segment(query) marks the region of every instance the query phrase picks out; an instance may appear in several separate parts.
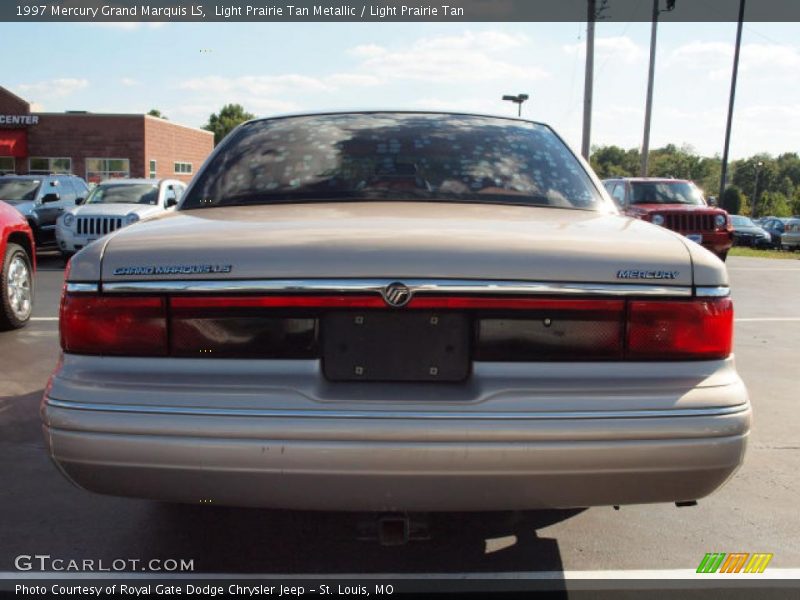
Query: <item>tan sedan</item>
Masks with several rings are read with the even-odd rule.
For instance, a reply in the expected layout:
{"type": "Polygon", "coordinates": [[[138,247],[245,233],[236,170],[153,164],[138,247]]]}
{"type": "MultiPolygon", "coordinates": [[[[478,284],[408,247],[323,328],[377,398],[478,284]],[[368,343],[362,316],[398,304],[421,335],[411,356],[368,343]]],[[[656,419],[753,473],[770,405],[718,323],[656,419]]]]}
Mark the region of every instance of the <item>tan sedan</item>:
{"type": "Polygon", "coordinates": [[[458,114],[376,112],[307,115],[250,121],[227,137],[195,178],[175,212],[116,231],[77,254],[71,262],[61,313],[62,357],[43,398],[42,413],[50,453],[65,475],[88,491],[183,502],[305,509],[366,510],[494,510],[690,501],[710,494],[729,478],[743,461],[751,414],[747,391],[736,371],[732,353],[733,312],[725,266],[707,250],[664,228],[620,215],[590,169],[545,125],[521,120],[458,114]]]}

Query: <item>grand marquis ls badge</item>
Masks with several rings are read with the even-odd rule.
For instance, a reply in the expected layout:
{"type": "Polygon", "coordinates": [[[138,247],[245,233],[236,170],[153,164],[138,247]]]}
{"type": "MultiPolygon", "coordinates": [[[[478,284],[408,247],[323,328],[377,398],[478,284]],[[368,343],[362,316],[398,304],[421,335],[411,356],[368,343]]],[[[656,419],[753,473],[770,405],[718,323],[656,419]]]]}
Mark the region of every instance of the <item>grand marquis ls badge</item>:
{"type": "Polygon", "coordinates": [[[382,296],[387,304],[393,307],[401,307],[406,305],[411,299],[411,290],[404,284],[397,281],[386,286],[382,291],[382,296]]]}
{"type": "Polygon", "coordinates": [[[193,265],[161,265],[127,266],[114,268],[113,275],[118,276],[157,275],[184,275],[207,274],[223,274],[232,272],[232,265],[204,264],[197,264],[193,265]]]}

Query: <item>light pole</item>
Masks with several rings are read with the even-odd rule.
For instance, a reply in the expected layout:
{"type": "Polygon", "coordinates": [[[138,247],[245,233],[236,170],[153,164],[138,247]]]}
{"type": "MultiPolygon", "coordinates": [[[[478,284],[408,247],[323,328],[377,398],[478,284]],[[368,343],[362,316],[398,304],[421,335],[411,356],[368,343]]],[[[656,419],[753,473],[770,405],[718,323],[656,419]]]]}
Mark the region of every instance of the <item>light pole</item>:
{"type": "Polygon", "coordinates": [[[529,99],[529,95],[521,93],[517,95],[506,95],[502,96],[502,101],[509,101],[518,104],[518,116],[521,117],[521,112],[522,104],[529,99]]]}
{"type": "Polygon", "coordinates": [[[758,183],[759,175],[759,170],[764,165],[763,161],[757,161],[754,166],[755,174],[752,208],[751,212],[753,217],[758,217],[757,202],[758,183]]]}
{"type": "MultiPolygon", "coordinates": [[[[648,168],[650,133],[650,127],[652,111],[652,100],[654,84],[654,78],[656,46],[658,17],[660,13],[659,4],[659,0],[653,0],[650,53],[648,82],[645,113],[644,130],[641,156],[640,177],[646,177],[648,168]]],[[[665,12],[674,10],[675,4],[675,0],[667,0],[665,12]]]]}

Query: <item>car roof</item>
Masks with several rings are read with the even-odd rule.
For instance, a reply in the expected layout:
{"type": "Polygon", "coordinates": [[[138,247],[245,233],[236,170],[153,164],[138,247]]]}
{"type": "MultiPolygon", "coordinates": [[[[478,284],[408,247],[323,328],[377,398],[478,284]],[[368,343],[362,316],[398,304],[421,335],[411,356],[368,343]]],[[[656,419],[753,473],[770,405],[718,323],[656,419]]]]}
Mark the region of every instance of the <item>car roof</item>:
{"type": "Polygon", "coordinates": [[[691,180],[665,177],[661,178],[653,177],[614,177],[603,179],[603,181],[617,181],[640,182],[653,182],[676,183],[691,183],[691,180]]]}
{"type": "Polygon", "coordinates": [[[462,116],[497,119],[527,123],[532,123],[550,128],[550,126],[543,122],[519,117],[493,114],[470,112],[431,110],[419,109],[420,110],[399,109],[395,110],[391,109],[374,109],[346,110],[337,109],[333,110],[328,110],[308,112],[289,113],[255,118],[243,123],[243,125],[264,121],[302,117],[321,116],[348,115],[379,114],[403,114],[410,115],[419,114],[423,115],[462,116]]]}

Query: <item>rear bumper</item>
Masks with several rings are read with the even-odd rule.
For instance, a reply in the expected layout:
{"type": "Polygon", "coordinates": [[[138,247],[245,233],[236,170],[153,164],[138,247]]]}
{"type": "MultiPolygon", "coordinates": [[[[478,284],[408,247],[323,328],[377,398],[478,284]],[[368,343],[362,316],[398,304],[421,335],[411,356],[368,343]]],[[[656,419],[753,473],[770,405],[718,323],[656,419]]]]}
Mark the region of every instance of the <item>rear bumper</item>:
{"type": "MultiPolygon", "coordinates": [[[[45,435],[52,457],[68,477],[83,488],[100,493],[192,503],[320,510],[516,510],[692,500],[708,495],[725,482],[742,463],[752,415],[744,386],[724,360],[706,382],[682,393],[679,401],[668,408],[590,410],[541,408],[545,396],[517,379],[514,391],[490,394],[488,400],[472,404],[418,403],[413,407],[392,403],[316,403],[316,407],[246,407],[241,394],[228,391],[227,402],[204,403],[201,397],[158,396],[148,405],[54,399],[53,392],[63,388],[63,381],[49,388],[42,405],[45,435]],[[517,408],[499,410],[505,399],[517,408]]],[[[599,389],[595,398],[583,398],[590,403],[610,398],[607,390],[599,389]]]]}

